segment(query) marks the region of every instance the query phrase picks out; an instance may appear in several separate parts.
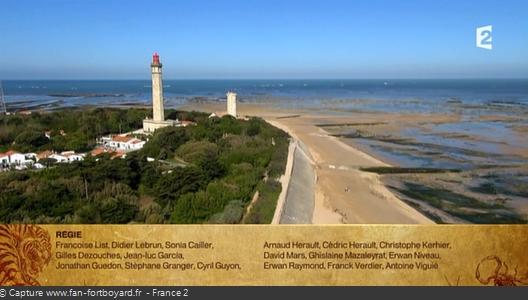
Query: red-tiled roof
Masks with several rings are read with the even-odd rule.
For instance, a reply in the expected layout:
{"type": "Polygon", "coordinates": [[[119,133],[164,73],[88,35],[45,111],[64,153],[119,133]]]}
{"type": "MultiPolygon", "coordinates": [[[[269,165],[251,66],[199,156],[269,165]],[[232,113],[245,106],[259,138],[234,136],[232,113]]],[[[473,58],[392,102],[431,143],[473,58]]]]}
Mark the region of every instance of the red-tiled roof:
{"type": "Polygon", "coordinates": [[[134,137],[128,136],[115,136],[111,138],[113,139],[111,140],[118,142],[125,142],[125,143],[130,141],[130,140],[134,139],[134,137]]]}
{"type": "Polygon", "coordinates": [[[69,152],[64,152],[60,154],[66,157],[69,157],[75,155],[81,155],[74,152],[71,152],[67,151],[69,152]]]}
{"type": "Polygon", "coordinates": [[[112,159],[115,158],[121,157],[126,154],[126,152],[121,150],[117,150],[117,151],[110,149],[106,149],[102,147],[96,147],[90,152],[92,156],[96,156],[101,154],[106,153],[110,154],[112,159]]]}
{"type": "Polygon", "coordinates": [[[113,153],[112,154],[111,159],[120,158],[124,156],[125,155],[127,154],[123,151],[117,151],[113,153]]]}
{"type": "Polygon", "coordinates": [[[37,153],[37,158],[39,159],[46,158],[53,154],[53,152],[49,150],[47,150],[37,153]]]}
{"type": "Polygon", "coordinates": [[[19,154],[19,152],[12,150],[8,150],[8,151],[4,153],[0,153],[0,156],[10,156],[14,154],[19,154]]]}
{"type": "Polygon", "coordinates": [[[95,148],[90,152],[92,156],[96,156],[106,152],[104,148],[102,147],[99,147],[95,148]]]}

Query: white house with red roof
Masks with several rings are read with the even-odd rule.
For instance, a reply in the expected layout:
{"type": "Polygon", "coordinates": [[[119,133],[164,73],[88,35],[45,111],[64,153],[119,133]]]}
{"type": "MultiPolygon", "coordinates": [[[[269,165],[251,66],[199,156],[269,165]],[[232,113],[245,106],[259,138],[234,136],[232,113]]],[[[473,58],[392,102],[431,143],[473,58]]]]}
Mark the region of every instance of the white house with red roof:
{"type": "Polygon", "coordinates": [[[50,155],[49,158],[53,158],[54,159],[59,163],[68,163],[78,161],[82,161],[84,158],[85,154],[77,153],[73,151],[64,151],[59,154],[55,153],[50,155]]]}
{"type": "Polygon", "coordinates": [[[24,166],[28,163],[32,163],[34,161],[30,160],[27,160],[25,155],[16,151],[10,150],[9,151],[2,153],[0,153],[0,165],[2,168],[6,168],[12,166],[24,166]]]}
{"type": "Polygon", "coordinates": [[[101,138],[100,142],[105,148],[109,148],[117,151],[118,150],[124,151],[126,152],[138,150],[142,149],[146,142],[132,136],[124,134],[126,135],[117,135],[105,137],[101,138]]]}
{"type": "Polygon", "coordinates": [[[23,154],[16,151],[10,150],[0,154],[0,169],[5,169],[13,167],[18,170],[21,170],[29,168],[35,168],[39,169],[44,167],[39,161],[46,158],[51,158],[55,159],[59,163],[69,163],[77,161],[82,161],[86,155],[82,153],[76,153],[73,151],[66,151],[59,153],[54,152],[49,150],[36,153],[27,153],[23,154]]]}

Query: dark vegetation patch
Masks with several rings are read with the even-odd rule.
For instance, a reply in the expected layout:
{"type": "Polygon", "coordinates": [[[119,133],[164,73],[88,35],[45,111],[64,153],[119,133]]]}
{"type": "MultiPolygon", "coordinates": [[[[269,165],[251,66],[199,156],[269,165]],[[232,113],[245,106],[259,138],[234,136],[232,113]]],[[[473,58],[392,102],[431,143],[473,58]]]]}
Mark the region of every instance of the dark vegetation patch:
{"type": "Polygon", "coordinates": [[[470,190],[474,192],[485,194],[496,195],[500,192],[499,191],[496,186],[496,185],[490,182],[485,182],[487,183],[483,183],[475,187],[471,187],[470,190]]]}
{"type": "Polygon", "coordinates": [[[48,96],[53,97],[62,97],[66,98],[73,97],[89,97],[93,98],[100,97],[123,97],[126,95],[118,93],[117,94],[107,93],[55,93],[53,94],[48,94],[48,96]]]}
{"type": "Polygon", "coordinates": [[[471,197],[460,194],[444,189],[434,188],[419,184],[408,182],[404,182],[405,189],[396,189],[402,194],[411,198],[424,201],[433,206],[441,209],[448,208],[452,206],[480,209],[501,209],[505,206],[494,204],[489,204],[471,197]]]}
{"type": "Polygon", "coordinates": [[[505,195],[523,197],[528,199],[528,182],[521,180],[513,178],[500,178],[493,182],[489,181],[482,183],[477,186],[471,187],[470,190],[479,193],[493,195],[501,194],[505,195]]]}
{"type": "Polygon", "coordinates": [[[443,224],[444,222],[441,217],[440,217],[436,214],[435,214],[428,210],[424,209],[423,209],[421,205],[413,201],[411,201],[407,199],[403,199],[403,201],[412,207],[419,211],[427,217],[433,221],[438,224],[443,224]]]}
{"type": "Polygon", "coordinates": [[[385,125],[389,123],[383,122],[364,122],[362,123],[336,123],[320,124],[316,124],[316,126],[324,128],[327,127],[345,127],[364,126],[368,126],[385,125]]]}
{"type": "Polygon", "coordinates": [[[456,153],[464,155],[482,157],[496,157],[500,155],[491,153],[474,150],[451,146],[441,145],[431,143],[419,142],[413,139],[388,136],[381,136],[365,131],[360,130],[356,130],[351,133],[335,134],[331,135],[340,138],[350,138],[354,139],[356,138],[376,140],[381,142],[390,143],[403,146],[412,146],[439,151],[442,153],[456,153]]]}
{"type": "Polygon", "coordinates": [[[284,119],[293,118],[297,118],[301,116],[298,114],[294,114],[296,115],[290,115],[277,117],[276,119],[284,119]]]}
{"type": "Polygon", "coordinates": [[[458,169],[451,169],[429,168],[416,168],[394,167],[361,167],[360,170],[363,171],[375,173],[380,174],[415,174],[438,173],[458,173],[462,171],[458,169]]]}
{"type": "Polygon", "coordinates": [[[273,218],[276,207],[278,197],[282,189],[280,182],[273,180],[268,179],[267,181],[262,181],[258,184],[257,189],[259,192],[259,199],[252,208],[245,220],[245,223],[254,224],[270,224],[273,218]]]}
{"type": "MultiPolygon", "coordinates": [[[[404,188],[390,187],[406,197],[426,203],[451,215],[472,223],[493,224],[505,223],[507,224],[526,223],[522,216],[508,210],[504,205],[504,200],[493,203],[488,203],[460,194],[447,190],[438,188],[434,188],[419,184],[408,182],[404,182],[404,188]]],[[[426,213],[425,210],[418,208],[422,212],[426,213]]]]}

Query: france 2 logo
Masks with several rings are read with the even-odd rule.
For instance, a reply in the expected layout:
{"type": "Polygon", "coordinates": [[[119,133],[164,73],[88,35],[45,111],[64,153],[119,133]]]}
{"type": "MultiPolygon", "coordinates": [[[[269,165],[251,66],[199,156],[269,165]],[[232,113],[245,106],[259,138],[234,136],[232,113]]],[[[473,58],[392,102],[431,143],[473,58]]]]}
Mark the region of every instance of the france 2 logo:
{"type": "Polygon", "coordinates": [[[492,50],[492,25],[487,25],[485,26],[477,27],[476,30],[476,47],[485,49],[492,50]]]}

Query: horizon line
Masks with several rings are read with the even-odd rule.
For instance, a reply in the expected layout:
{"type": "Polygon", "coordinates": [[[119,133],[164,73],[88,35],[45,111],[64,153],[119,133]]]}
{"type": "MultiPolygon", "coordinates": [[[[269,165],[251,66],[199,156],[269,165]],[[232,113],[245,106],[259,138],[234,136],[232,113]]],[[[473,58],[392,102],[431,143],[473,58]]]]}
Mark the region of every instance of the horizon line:
{"type": "MultiPolygon", "coordinates": [[[[261,80],[336,80],[528,80],[528,77],[436,77],[416,78],[412,77],[394,78],[365,77],[363,78],[358,77],[348,78],[306,78],[298,77],[300,78],[261,78],[255,77],[257,78],[164,78],[163,80],[205,80],[261,80]]],[[[0,79],[0,81],[146,81],[152,80],[149,78],[140,79],[136,78],[95,78],[77,79],[55,78],[51,79],[39,78],[26,78],[24,79],[0,79]]]]}

